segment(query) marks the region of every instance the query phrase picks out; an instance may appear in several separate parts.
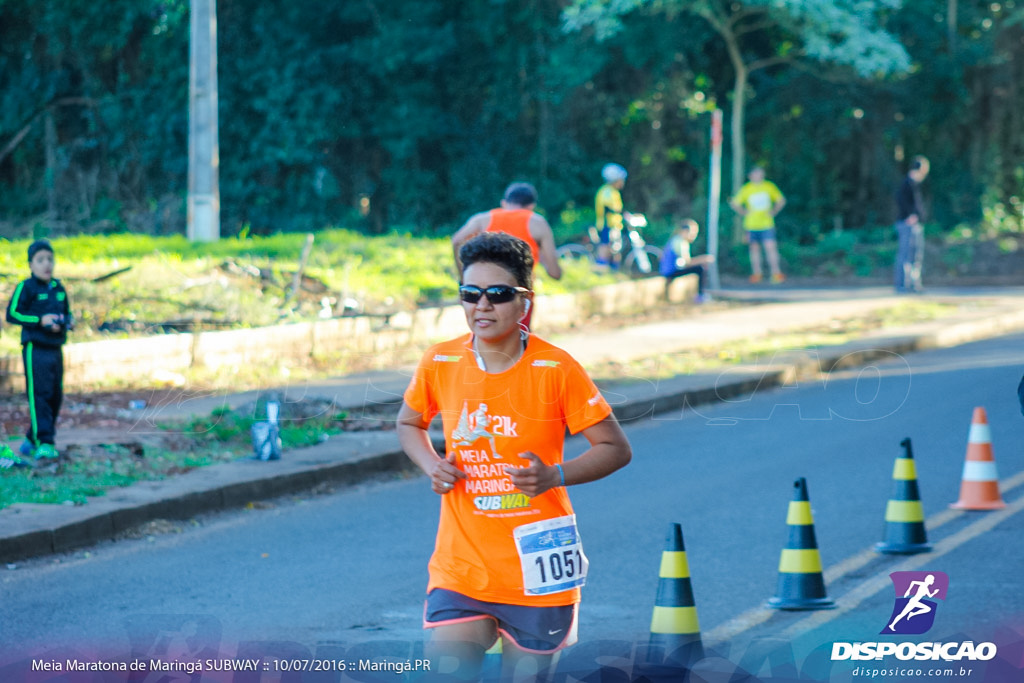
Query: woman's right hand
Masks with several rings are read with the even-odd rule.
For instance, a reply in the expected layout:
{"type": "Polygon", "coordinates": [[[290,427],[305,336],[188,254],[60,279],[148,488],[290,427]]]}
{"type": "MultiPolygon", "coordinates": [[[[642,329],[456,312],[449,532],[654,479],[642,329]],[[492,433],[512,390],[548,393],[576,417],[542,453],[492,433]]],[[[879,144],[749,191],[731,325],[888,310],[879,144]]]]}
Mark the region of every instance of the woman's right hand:
{"type": "Polygon", "coordinates": [[[430,474],[430,478],[432,486],[432,490],[436,493],[443,495],[452,491],[459,480],[466,478],[466,474],[456,467],[454,463],[454,453],[437,461],[430,474]]]}

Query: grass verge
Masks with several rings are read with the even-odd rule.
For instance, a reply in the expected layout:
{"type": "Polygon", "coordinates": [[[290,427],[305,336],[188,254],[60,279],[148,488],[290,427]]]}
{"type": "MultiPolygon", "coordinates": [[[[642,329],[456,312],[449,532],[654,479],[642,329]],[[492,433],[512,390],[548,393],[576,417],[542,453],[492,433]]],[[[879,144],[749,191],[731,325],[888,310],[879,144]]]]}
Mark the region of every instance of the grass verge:
{"type": "Polygon", "coordinates": [[[875,331],[929,321],[952,315],[960,310],[958,306],[936,302],[907,302],[898,306],[878,310],[867,316],[846,320],[834,319],[829,324],[773,335],[767,338],[737,341],[713,346],[705,346],[650,358],[645,358],[627,362],[607,362],[588,368],[592,376],[606,387],[620,386],[627,382],[662,380],[677,376],[701,372],[708,372],[742,364],[755,364],[769,361],[776,355],[787,351],[824,349],[848,343],[875,331]]]}
{"type": "MultiPolygon", "coordinates": [[[[278,234],[265,237],[229,238],[210,244],[194,244],[179,236],[161,238],[125,234],[54,239],[55,275],[65,283],[78,324],[70,340],[74,342],[190,330],[256,327],[359,312],[391,313],[427,304],[456,301],[457,285],[450,242],[447,237],[420,237],[398,233],[370,237],[350,230],[332,229],[317,231],[298,289],[294,286],[306,239],[306,234],[278,234]]],[[[568,263],[562,280],[538,279],[537,293],[560,293],[586,290],[623,276],[595,273],[584,264],[568,263]]],[[[0,241],[0,290],[5,291],[5,306],[17,283],[30,275],[25,260],[27,241],[0,241]]],[[[21,330],[7,325],[0,338],[0,353],[17,354],[21,330]]]]}

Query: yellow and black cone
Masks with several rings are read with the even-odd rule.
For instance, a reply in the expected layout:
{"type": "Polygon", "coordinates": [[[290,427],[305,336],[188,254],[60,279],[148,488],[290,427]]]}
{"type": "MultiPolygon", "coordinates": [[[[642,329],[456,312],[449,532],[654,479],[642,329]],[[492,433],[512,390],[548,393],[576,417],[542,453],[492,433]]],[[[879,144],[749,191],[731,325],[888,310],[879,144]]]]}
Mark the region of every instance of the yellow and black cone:
{"type": "Polygon", "coordinates": [[[916,474],[916,467],[912,451],[911,441],[909,437],[900,442],[905,452],[896,459],[893,473],[894,491],[892,498],[888,502],[885,515],[886,527],[884,540],[874,546],[877,552],[889,554],[913,554],[931,551],[931,546],[927,540],[923,511],[916,474]]]}
{"type": "Polygon", "coordinates": [[[657,595],[651,623],[650,649],[652,653],[657,652],[664,654],[660,658],[667,663],[688,666],[703,657],[703,648],[685,548],[680,524],[674,522],[670,528],[665,551],[662,555],[657,595]]]}
{"type": "Polygon", "coordinates": [[[789,529],[789,540],[781,554],[776,595],[767,601],[768,606],[776,609],[801,610],[832,609],[836,606],[826,593],[820,558],[815,535],[812,513],[805,478],[800,478],[794,482],[794,496],[788,507],[787,522],[789,529]]]}

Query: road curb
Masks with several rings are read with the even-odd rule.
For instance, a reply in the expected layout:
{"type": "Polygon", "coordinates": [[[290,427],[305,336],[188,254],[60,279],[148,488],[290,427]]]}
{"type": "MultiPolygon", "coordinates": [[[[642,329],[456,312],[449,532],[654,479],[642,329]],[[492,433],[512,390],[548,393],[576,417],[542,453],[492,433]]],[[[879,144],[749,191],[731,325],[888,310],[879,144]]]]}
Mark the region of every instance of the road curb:
{"type": "MultiPolygon", "coordinates": [[[[352,485],[380,475],[416,470],[398,446],[394,433],[358,433],[337,437],[317,446],[291,451],[280,461],[265,463],[242,460],[201,468],[172,479],[155,482],[142,482],[91,500],[85,506],[66,506],[19,504],[0,511],[0,524],[19,528],[0,535],[0,562],[9,563],[34,557],[67,552],[113,538],[150,521],[161,519],[186,520],[202,514],[241,508],[253,502],[311,490],[323,484],[352,485]]],[[[745,366],[718,374],[687,378],[702,384],[677,388],[670,382],[651,384],[652,390],[634,397],[609,389],[615,415],[623,423],[693,407],[725,401],[847,368],[861,367],[879,359],[922,350],[954,346],[1024,329],[1024,309],[995,315],[911,326],[903,334],[869,337],[826,349],[785,352],[762,366],[745,366]]],[[[443,440],[434,435],[435,447],[443,449],[443,440]]]]}

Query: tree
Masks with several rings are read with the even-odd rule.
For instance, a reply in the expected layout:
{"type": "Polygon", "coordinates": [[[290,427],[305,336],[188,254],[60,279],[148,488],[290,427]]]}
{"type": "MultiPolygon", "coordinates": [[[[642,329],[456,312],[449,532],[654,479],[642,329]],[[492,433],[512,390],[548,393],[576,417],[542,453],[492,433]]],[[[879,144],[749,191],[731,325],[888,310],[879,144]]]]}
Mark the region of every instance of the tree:
{"type": "MultiPolygon", "coordinates": [[[[222,225],[225,235],[342,225],[378,232],[396,228],[428,232],[445,231],[496,200],[509,180],[536,182],[543,208],[564,240],[586,226],[599,169],[609,160],[628,164],[627,204],[650,214],[655,232],[664,218],[703,213],[707,109],[724,102],[733,120],[731,173],[739,185],[748,155],[781,170],[790,203],[782,222],[794,242],[810,243],[834,227],[870,227],[888,223],[893,188],[911,155],[924,152],[933,162],[927,187],[934,224],[1021,222],[1024,193],[1024,9],[1019,2],[852,0],[526,0],[522,2],[456,3],[439,0],[376,0],[313,4],[283,0],[218,0],[222,225]]],[[[188,0],[0,0],[0,235],[89,230],[183,231],[187,164],[188,0]]]]}
{"type": "Polygon", "coordinates": [[[983,218],[990,228],[1014,223],[1024,228],[1024,119],[1020,113],[1024,103],[1024,7],[1010,3],[948,3],[942,0],[906,4],[894,25],[915,58],[915,73],[893,98],[899,114],[898,142],[908,155],[923,153],[933,162],[930,180],[934,218],[949,228],[959,222],[975,222],[983,218]],[[947,9],[952,13],[944,25],[935,20],[947,9]],[[998,217],[1005,211],[1007,220],[998,217]]]}
{"type": "Polygon", "coordinates": [[[622,17],[637,9],[664,12],[670,20],[685,14],[695,15],[706,21],[723,42],[734,71],[731,120],[732,146],[732,191],[736,192],[743,181],[745,162],[745,106],[750,75],[757,71],[784,64],[808,68],[826,66],[831,69],[830,77],[853,75],[870,78],[907,71],[910,61],[905,49],[884,27],[885,13],[899,8],[900,0],[816,0],[797,3],[782,3],[771,0],[748,0],[744,2],[724,0],[576,0],[563,13],[565,31],[576,31],[588,26],[594,28],[598,40],[604,40],[624,29],[622,17]]]}
{"type": "Polygon", "coordinates": [[[13,215],[56,232],[82,229],[136,229],[152,221],[154,204],[170,202],[186,168],[176,143],[185,141],[186,126],[188,3],[183,0],[114,0],[100,4],[79,0],[63,2],[35,2],[27,0],[0,0],[0,201],[5,219],[13,215]]]}

